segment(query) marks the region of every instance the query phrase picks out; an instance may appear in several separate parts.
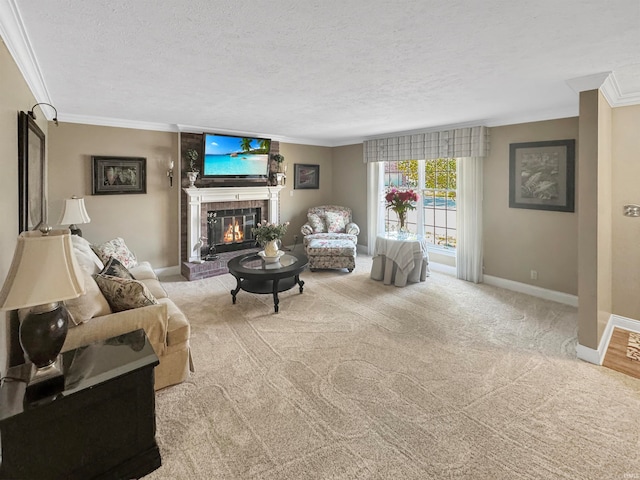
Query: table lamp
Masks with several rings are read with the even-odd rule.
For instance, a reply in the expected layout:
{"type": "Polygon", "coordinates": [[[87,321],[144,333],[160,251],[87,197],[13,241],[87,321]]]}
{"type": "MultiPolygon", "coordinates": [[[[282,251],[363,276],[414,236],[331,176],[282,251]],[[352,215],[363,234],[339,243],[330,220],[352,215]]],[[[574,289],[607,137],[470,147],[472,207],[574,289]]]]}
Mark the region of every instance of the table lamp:
{"type": "Polygon", "coordinates": [[[90,218],[86,210],[84,202],[84,198],[79,198],[75,195],[70,199],[66,199],[63,206],[62,214],[58,223],[61,225],[70,225],[69,228],[72,234],[82,236],[82,231],[77,226],[77,224],[90,223],[90,218]]]}
{"type": "Polygon", "coordinates": [[[62,301],[78,297],[84,293],[83,273],[76,260],[69,230],[52,230],[47,225],[36,231],[22,232],[18,239],[11,266],[0,294],[0,310],[30,309],[22,316],[19,332],[20,343],[26,355],[33,364],[27,381],[27,393],[50,391],[64,384],[60,353],[67,335],[69,314],[62,301]]]}

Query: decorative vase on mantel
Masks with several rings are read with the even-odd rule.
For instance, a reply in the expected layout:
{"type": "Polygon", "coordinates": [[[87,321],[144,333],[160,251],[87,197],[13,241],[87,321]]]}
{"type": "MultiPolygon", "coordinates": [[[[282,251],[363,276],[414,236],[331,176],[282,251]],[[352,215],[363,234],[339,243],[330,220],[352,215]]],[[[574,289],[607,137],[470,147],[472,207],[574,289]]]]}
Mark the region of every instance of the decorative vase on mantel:
{"type": "Polygon", "coordinates": [[[190,183],[189,187],[192,188],[195,186],[195,182],[197,179],[199,172],[197,171],[188,171],[187,173],[186,171],[187,177],[190,183]]]}
{"type": "Polygon", "coordinates": [[[277,257],[280,245],[280,241],[279,239],[275,239],[266,242],[264,247],[265,257],[277,257]]]}

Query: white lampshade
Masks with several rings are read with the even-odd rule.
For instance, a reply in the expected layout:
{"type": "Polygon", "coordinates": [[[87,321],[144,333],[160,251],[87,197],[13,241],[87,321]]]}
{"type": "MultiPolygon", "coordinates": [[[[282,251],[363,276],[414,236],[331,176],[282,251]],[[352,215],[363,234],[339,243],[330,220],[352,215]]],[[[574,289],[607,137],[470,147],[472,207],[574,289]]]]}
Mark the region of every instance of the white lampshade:
{"type": "Polygon", "coordinates": [[[86,210],[84,202],[84,198],[79,198],[74,196],[70,199],[66,199],[63,208],[60,220],[59,220],[58,224],[63,225],[90,223],[90,218],[86,210]]]}
{"type": "Polygon", "coordinates": [[[83,274],[76,260],[69,230],[53,230],[47,234],[37,231],[24,232],[19,236],[12,263],[3,287],[0,293],[0,310],[12,310],[61,301],[77,297],[84,293],[84,279],[83,274]]]}

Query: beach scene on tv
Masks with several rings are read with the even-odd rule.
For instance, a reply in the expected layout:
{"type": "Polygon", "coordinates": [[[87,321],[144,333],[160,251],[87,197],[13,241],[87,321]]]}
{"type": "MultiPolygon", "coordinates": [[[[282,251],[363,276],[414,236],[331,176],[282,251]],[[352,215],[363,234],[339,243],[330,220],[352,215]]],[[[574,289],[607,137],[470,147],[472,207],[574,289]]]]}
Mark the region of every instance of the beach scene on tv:
{"type": "Polygon", "coordinates": [[[270,140],[253,138],[224,136],[219,135],[205,134],[204,176],[215,175],[258,175],[265,176],[268,172],[268,157],[270,146],[270,140]]]}

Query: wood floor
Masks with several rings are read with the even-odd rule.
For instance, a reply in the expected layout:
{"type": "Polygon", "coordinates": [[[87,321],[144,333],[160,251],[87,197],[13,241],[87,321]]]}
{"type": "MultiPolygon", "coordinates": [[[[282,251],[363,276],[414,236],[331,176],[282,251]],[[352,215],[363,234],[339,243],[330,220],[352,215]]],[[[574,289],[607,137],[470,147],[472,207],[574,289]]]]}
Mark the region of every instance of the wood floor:
{"type": "Polygon", "coordinates": [[[603,363],[604,366],[640,379],[640,361],[627,357],[627,348],[629,336],[629,331],[617,328],[614,328],[606,354],[603,363]]]}

